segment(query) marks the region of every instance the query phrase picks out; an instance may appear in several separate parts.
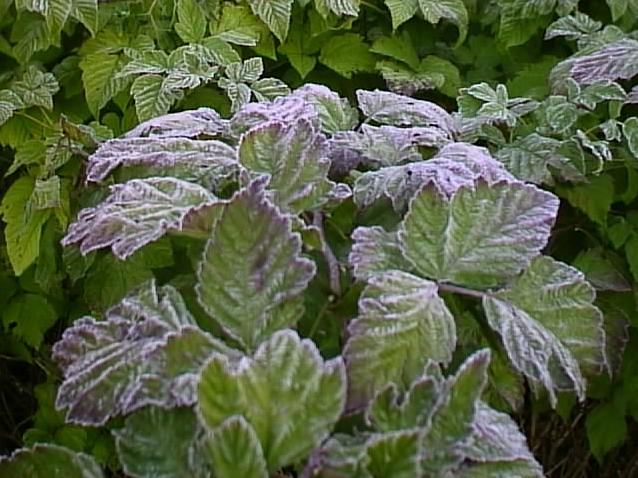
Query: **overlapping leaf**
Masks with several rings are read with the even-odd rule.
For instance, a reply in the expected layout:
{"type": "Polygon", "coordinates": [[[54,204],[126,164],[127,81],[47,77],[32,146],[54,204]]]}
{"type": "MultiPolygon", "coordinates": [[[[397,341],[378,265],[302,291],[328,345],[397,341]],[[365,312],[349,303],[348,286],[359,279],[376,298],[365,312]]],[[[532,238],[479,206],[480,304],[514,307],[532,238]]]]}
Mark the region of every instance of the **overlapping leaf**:
{"type": "Polygon", "coordinates": [[[216,197],[201,186],[171,177],[161,178],[136,179],[123,184],[116,185],[111,188],[111,194],[97,206],[80,211],[75,221],[70,226],[61,244],[66,245],[79,243],[82,254],[109,246],[115,256],[123,260],[145,245],[161,237],[169,231],[180,231],[189,212],[202,205],[216,203],[216,197]]]}
{"type": "Polygon", "coordinates": [[[298,234],[292,232],[291,220],[280,212],[265,196],[263,180],[256,180],[233,197],[223,211],[212,232],[199,267],[197,291],[199,302],[227,333],[249,350],[254,350],[260,342],[277,330],[289,326],[300,318],[298,303],[293,299],[304,290],[316,271],[313,262],[301,256],[301,240],[298,234]]]}
{"type": "Polygon", "coordinates": [[[482,179],[469,186],[463,186],[448,198],[433,184],[426,186],[412,201],[399,232],[404,256],[412,262],[420,274],[428,278],[476,287],[490,287],[502,284],[525,268],[546,244],[558,210],[559,200],[554,195],[522,183],[503,181],[490,185],[482,179]]]}
{"type": "Polygon", "coordinates": [[[86,175],[88,182],[100,182],[119,166],[126,168],[144,166],[143,174],[149,176],[170,176],[189,181],[200,182],[207,186],[218,186],[238,172],[235,148],[217,140],[201,140],[182,137],[171,137],[162,135],[161,137],[126,137],[105,142],[89,159],[86,175]]]}
{"type": "Polygon", "coordinates": [[[370,277],[359,302],[359,315],[348,327],[350,337],[344,349],[344,355],[348,369],[349,385],[348,408],[357,408],[363,405],[389,382],[409,383],[421,373],[428,360],[444,363],[450,362],[456,343],[456,331],[453,317],[442,300],[438,297],[436,284],[405,272],[389,271],[370,277]]]}
{"type": "Polygon", "coordinates": [[[249,0],[248,2],[254,14],[260,18],[269,28],[276,37],[283,43],[287,37],[292,9],[293,0],[249,0]]]}
{"type": "Polygon", "coordinates": [[[569,60],[571,67],[571,76],[578,82],[584,84],[588,84],[603,80],[608,80],[629,79],[638,74],[638,41],[631,39],[623,39],[613,43],[606,45],[591,53],[569,60]]]}
{"type": "Polygon", "coordinates": [[[103,425],[109,418],[134,411],[148,405],[167,407],[190,405],[194,402],[194,381],[199,368],[214,351],[234,357],[237,353],[198,328],[178,292],[168,285],[158,290],[154,283],[148,283],[138,292],[126,298],[118,305],[107,312],[107,320],[98,321],[90,317],[80,319],[64,332],[62,339],[54,345],[53,357],[63,371],[64,380],[59,388],[56,407],[67,410],[66,419],[77,424],[103,425]]]}
{"type": "Polygon", "coordinates": [[[191,408],[177,408],[168,410],[152,406],[138,411],[127,417],[124,427],[113,431],[118,456],[124,472],[128,476],[139,478],[148,477],[151,469],[155,478],[168,478],[180,476],[192,478],[205,478],[209,476],[208,466],[198,447],[198,419],[191,408]]]}
{"type": "Polygon", "coordinates": [[[197,109],[174,113],[165,115],[143,122],[122,136],[124,138],[129,138],[152,137],[156,139],[159,137],[166,138],[177,138],[208,139],[226,135],[228,128],[228,121],[221,118],[218,112],[214,109],[202,107],[197,109]]]}
{"type": "Polygon", "coordinates": [[[3,478],[103,478],[104,474],[98,464],[92,456],[72,451],[68,448],[51,444],[38,444],[30,449],[18,449],[10,456],[0,458],[0,473],[3,478]]]}
{"type": "Polygon", "coordinates": [[[516,369],[527,377],[534,386],[547,389],[552,405],[556,404],[556,392],[566,390],[575,391],[580,399],[584,399],[586,386],[585,377],[600,373],[607,365],[602,315],[599,309],[593,305],[595,294],[593,287],[585,281],[583,274],[571,267],[544,256],[539,256],[508,289],[484,297],[483,302],[489,324],[501,337],[509,357],[516,369]]]}
{"type": "Polygon", "coordinates": [[[242,134],[257,126],[265,124],[269,122],[293,123],[305,119],[314,123],[319,121],[316,110],[307,102],[300,98],[293,98],[288,96],[275,99],[271,102],[263,102],[249,103],[245,105],[237,112],[233,115],[230,125],[233,136],[240,138],[242,134]]]}
{"type": "Polygon", "coordinates": [[[348,101],[326,87],[322,85],[308,83],[293,91],[289,97],[294,98],[300,98],[304,101],[312,105],[318,116],[321,123],[321,130],[327,134],[333,134],[339,131],[347,131],[353,129],[358,123],[358,115],[357,110],[349,105],[348,101]]]}
{"type": "Polygon", "coordinates": [[[342,413],[346,394],[346,383],[343,361],[339,358],[324,362],[314,344],[308,340],[301,340],[295,332],[287,330],[276,333],[258,348],[253,358],[246,358],[235,365],[222,355],[215,355],[202,370],[199,385],[198,411],[204,424],[214,430],[221,426],[231,417],[239,415],[252,427],[261,447],[270,474],[282,467],[305,458],[327,435],[342,413]]]}
{"type": "Polygon", "coordinates": [[[399,270],[413,273],[413,268],[409,261],[404,258],[399,240],[396,232],[388,232],[378,226],[371,227],[359,227],[352,232],[353,246],[348,259],[353,268],[354,275],[359,280],[365,281],[371,277],[389,270],[399,270]]]}
{"type": "Polygon", "coordinates": [[[337,185],[327,179],[330,162],[327,156],[327,143],[324,136],[318,132],[311,122],[305,119],[301,119],[289,124],[273,121],[252,129],[241,138],[238,155],[240,163],[250,171],[269,175],[268,189],[272,190],[275,204],[283,210],[296,213],[317,208],[327,201],[329,195],[337,185]]]}

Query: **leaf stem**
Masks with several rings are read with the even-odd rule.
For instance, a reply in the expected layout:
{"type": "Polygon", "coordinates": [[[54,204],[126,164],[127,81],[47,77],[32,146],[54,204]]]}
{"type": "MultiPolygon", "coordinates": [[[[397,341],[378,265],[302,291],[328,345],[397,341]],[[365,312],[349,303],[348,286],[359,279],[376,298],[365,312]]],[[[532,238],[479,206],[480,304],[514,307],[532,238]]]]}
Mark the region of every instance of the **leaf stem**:
{"type": "Polygon", "coordinates": [[[387,15],[387,12],[377,6],[370,3],[365,0],[361,0],[360,4],[383,15],[387,15]]]}
{"type": "Polygon", "coordinates": [[[322,212],[318,211],[313,213],[313,225],[317,228],[322,245],[322,253],[326,262],[328,267],[330,288],[333,293],[337,296],[341,295],[340,267],[337,259],[329,245],[326,239],[323,225],[324,217],[322,212]]]}
{"type": "Polygon", "coordinates": [[[17,116],[21,116],[28,119],[37,124],[45,129],[58,132],[57,131],[57,129],[52,126],[53,125],[47,124],[32,116],[24,112],[20,111],[16,111],[13,113],[17,116]]]}
{"type": "Polygon", "coordinates": [[[490,292],[477,290],[451,284],[443,283],[439,283],[438,286],[439,290],[446,292],[456,293],[462,295],[482,299],[485,297],[492,297],[492,294],[490,292]]]}

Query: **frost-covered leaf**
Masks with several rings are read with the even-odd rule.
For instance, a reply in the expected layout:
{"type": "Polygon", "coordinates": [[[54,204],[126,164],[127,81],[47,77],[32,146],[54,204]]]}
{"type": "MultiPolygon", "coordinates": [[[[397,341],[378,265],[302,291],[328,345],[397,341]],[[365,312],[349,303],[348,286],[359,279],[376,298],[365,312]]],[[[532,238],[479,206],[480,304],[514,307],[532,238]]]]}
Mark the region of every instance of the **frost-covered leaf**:
{"type": "Polygon", "coordinates": [[[5,478],[103,478],[104,474],[98,464],[92,456],[82,453],[77,453],[65,447],[51,444],[37,444],[32,448],[22,448],[14,451],[12,455],[0,458],[0,475],[5,478]]]}
{"type": "Polygon", "coordinates": [[[305,119],[301,119],[288,124],[272,121],[261,126],[255,127],[241,137],[238,155],[241,164],[252,172],[269,175],[268,188],[272,190],[274,203],[283,210],[296,213],[316,208],[325,203],[330,192],[335,188],[335,184],[326,178],[330,165],[325,137],[319,132],[311,122],[305,119]]]}
{"type": "Polygon", "coordinates": [[[324,43],[321,49],[319,60],[323,64],[346,78],[350,79],[354,73],[373,72],[375,68],[375,64],[376,60],[374,56],[369,50],[369,45],[365,43],[360,35],[353,33],[345,33],[343,34],[334,36],[324,43]]]}
{"type": "Polygon", "coordinates": [[[53,357],[63,371],[64,380],[59,388],[56,403],[57,409],[67,409],[66,418],[70,422],[91,425],[103,425],[109,418],[129,413],[148,405],[169,407],[194,404],[194,383],[198,369],[214,351],[237,358],[237,353],[198,328],[178,292],[170,286],[158,288],[151,282],[107,312],[106,320],[98,321],[90,317],[81,318],[65,331],[61,340],[53,347],[53,357]]]}
{"type": "Polygon", "coordinates": [[[525,437],[518,429],[517,424],[506,414],[498,412],[490,408],[482,402],[479,402],[472,428],[472,434],[470,438],[462,447],[463,454],[472,462],[456,476],[464,478],[511,477],[530,478],[540,478],[544,476],[541,468],[528,448],[525,437]]]}
{"type": "Polygon", "coordinates": [[[112,186],[110,195],[96,207],[87,208],[80,211],[76,220],[70,225],[62,244],[67,246],[78,242],[83,254],[109,246],[115,256],[123,260],[145,245],[158,239],[170,231],[181,231],[187,214],[199,206],[216,202],[216,197],[201,186],[171,177],[161,178],[136,179],[123,184],[112,186]]]}
{"type": "Polygon", "coordinates": [[[324,361],[314,343],[306,339],[302,341],[294,331],[287,330],[276,333],[260,346],[252,358],[245,358],[237,363],[232,363],[224,356],[217,354],[203,367],[199,384],[198,410],[203,424],[214,430],[232,416],[241,415],[254,430],[261,446],[270,474],[284,466],[301,460],[326,438],[343,411],[346,392],[346,380],[342,358],[324,361]]]}
{"type": "Polygon", "coordinates": [[[392,27],[395,31],[402,24],[414,17],[418,10],[419,6],[418,0],[383,0],[390,12],[392,21],[392,27]]]}
{"type": "MultiPolygon", "coordinates": [[[[159,136],[139,137],[132,131],[131,136],[108,141],[102,144],[95,153],[90,156],[87,168],[86,177],[88,182],[101,182],[114,170],[120,166],[126,168],[144,166],[144,170],[136,169],[142,174],[149,176],[172,176],[180,179],[199,183],[215,190],[237,174],[238,168],[235,148],[217,140],[199,140],[176,136],[172,137],[168,134],[159,136]]],[[[149,127],[153,130],[153,120],[149,127]]],[[[144,122],[139,128],[145,127],[144,122]]]]}
{"type": "Polygon", "coordinates": [[[587,15],[581,12],[575,12],[571,15],[562,17],[549,25],[545,33],[545,40],[547,40],[559,37],[564,37],[569,40],[577,40],[583,37],[594,33],[602,28],[602,23],[594,20],[587,15]]]}
{"type": "Polygon", "coordinates": [[[463,0],[418,0],[419,8],[426,21],[436,24],[442,19],[447,20],[456,25],[459,31],[459,35],[456,44],[459,45],[463,43],[467,35],[469,18],[468,13],[463,0]]]}
{"type": "Polygon", "coordinates": [[[554,184],[553,172],[565,179],[578,180],[584,180],[584,175],[566,154],[563,142],[551,137],[533,133],[520,138],[500,149],[495,154],[497,159],[503,163],[507,169],[518,179],[538,184],[554,184]]]}
{"type": "Polygon", "coordinates": [[[450,114],[434,103],[378,90],[373,91],[357,90],[358,106],[366,117],[379,123],[395,126],[435,126],[441,129],[452,137],[456,131],[455,123],[450,114]]]}
{"type": "Polygon", "coordinates": [[[509,94],[505,85],[499,83],[494,90],[489,84],[482,82],[460,90],[460,94],[457,100],[461,116],[467,118],[477,118],[480,123],[485,123],[489,124],[498,123],[504,123],[510,127],[514,127],[519,118],[533,111],[538,108],[539,103],[529,98],[509,98],[509,94]]]}
{"type": "Polygon", "coordinates": [[[575,391],[580,400],[584,400],[586,384],[584,376],[596,374],[606,367],[602,314],[593,304],[596,292],[585,280],[583,274],[571,267],[544,256],[538,256],[530,266],[508,289],[484,297],[483,302],[489,324],[501,337],[509,358],[517,370],[526,376],[534,386],[540,386],[547,390],[552,406],[556,405],[556,392],[561,391],[575,391]]]}
{"type": "Polygon", "coordinates": [[[546,244],[558,211],[559,199],[554,195],[527,184],[516,182],[499,182],[491,185],[483,180],[478,180],[473,185],[460,188],[449,199],[433,184],[426,186],[412,201],[399,232],[404,256],[411,261],[420,273],[429,278],[477,287],[491,287],[503,283],[526,267],[546,244]]]}
{"type": "Polygon", "coordinates": [[[357,110],[349,105],[347,99],[338,97],[340,96],[323,85],[309,83],[304,85],[293,92],[290,97],[300,98],[311,105],[315,110],[321,123],[321,130],[327,134],[333,134],[339,131],[346,131],[354,129],[358,122],[358,114],[357,110]]]}
{"type": "Polygon", "coordinates": [[[603,80],[609,80],[614,81],[620,79],[629,79],[638,74],[638,41],[626,38],[613,43],[605,45],[589,54],[566,60],[571,66],[571,76],[578,82],[582,84],[588,84],[603,80]]]}
{"type": "Polygon", "coordinates": [[[218,136],[226,136],[228,128],[228,121],[221,118],[218,112],[210,108],[202,107],[194,110],[184,111],[165,115],[145,121],[122,136],[126,138],[152,137],[156,139],[159,137],[166,138],[182,138],[203,139],[214,138],[218,136]]]}
{"type": "Polygon", "coordinates": [[[359,227],[353,231],[352,236],[353,243],[351,252],[348,259],[353,268],[355,277],[359,280],[364,281],[375,275],[380,274],[391,269],[412,272],[412,265],[404,258],[400,248],[400,243],[396,232],[388,232],[378,226],[372,227],[359,227]]]}
{"type": "Polygon", "coordinates": [[[491,183],[501,180],[514,181],[514,177],[506,171],[503,165],[490,156],[486,149],[463,143],[452,143],[443,147],[436,156],[426,161],[410,163],[405,165],[388,167],[362,174],[356,181],[354,187],[354,201],[360,207],[365,207],[384,197],[389,198],[395,210],[400,212],[404,210],[413,196],[428,183],[433,183],[445,196],[450,196],[462,186],[472,186],[477,179],[481,178],[491,183]]]}
{"type": "Polygon", "coordinates": [[[151,406],[134,413],[127,418],[123,427],[113,431],[118,457],[127,476],[142,478],[149,477],[152,471],[153,478],[171,478],[175,477],[204,478],[209,477],[209,472],[201,454],[197,448],[197,438],[196,434],[198,427],[197,417],[190,408],[165,409],[151,406]]]}
{"type": "Polygon", "coordinates": [[[259,17],[269,28],[271,32],[275,35],[280,42],[284,42],[287,36],[291,17],[293,0],[248,0],[248,3],[255,15],[259,17]]]}
{"type": "Polygon", "coordinates": [[[263,181],[257,180],[235,195],[226,206],[212,232],[199,267],[197,293],[200,304],[223,328],[230,336],[237,340],[247,349],[254,350],[260,342],[277,330],[289,326],[301,317],[293,299],[304,290],[316,271],[313,262],[301,256],[301,239],[297,233],[293,233],[291,220],[280,212],[265,196],[263,181]]]}
{"type": "Polygon", "coordinates": [[[268,101],[281,96],[284,96],[290,93],[290,89],[283,81],[276,78],[263,78],[254,82],[250,85],[252,92],[257,100],[258,101],[268,101]]]}
{"type": "Polygon", "coordinates": [[[243,478],[268,478],[267,464],[259,440],[255,431],[242,415],[234,415],[227,419],[210,433],[207,443],[216,478],[232,478],[241,476],[243,478]]]}
{"type": "Polygon", "coordinates": [[[589,109],[593,111],[599,103],[607,101],[619,101],[624,102],[627,95],[623,87],[614,81],[606,80],[601,80],[582,87],[576,83],[573,79],[567,79],[570,96],[570,100],[577,104],[589,109]]]}
{"type": "Polygon", "coordinates": [[[359,14],[359,5],[361,0],[315,0],[314,3],[317,10],[324,18],[328,16],[328,14],[332,13],[339,16],[352,16],[357,17],[359,14]]]}
{"type": "Polygon", "coordinates": [[[349,337],[343,353],[347,364],[349,383],[348,405],[350,409],[360,408],[389,382],[409,383],[421,373],[428,360],[445,363],[451,360],[456,341],[455,321],[443,301],[439,298],[437,284],[401,271],[389,271],[371,277],[359,301],[359,316],[348,325],[349,337]]]}

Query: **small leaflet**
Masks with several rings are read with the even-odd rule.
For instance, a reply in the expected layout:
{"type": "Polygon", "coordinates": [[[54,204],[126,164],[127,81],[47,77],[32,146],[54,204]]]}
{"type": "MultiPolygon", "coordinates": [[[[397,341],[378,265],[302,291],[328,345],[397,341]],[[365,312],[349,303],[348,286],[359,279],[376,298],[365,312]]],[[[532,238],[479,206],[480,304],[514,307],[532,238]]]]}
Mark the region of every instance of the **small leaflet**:
{"type": "MultiPolygon", "coordinates": [[[[303,460],[326,438],[341,415],[345,404],[346,386],[345,370],[341,357],[324,361],[314,343],[307,339],[301,339],[293,330],[284,330],[276,333],[259,346],[253,357],[246,357],[237,363],[220,354],[215,354],[203,368],[199,382],[198,411],[201,423],[213,431],[234,416],[241,416],[256,434],[271,475],[282,467],[303,460]]],[[[243,476],[235,472],[234,476],[243,476]]]]}
{"type": "Polygon", "coordinates": [[[347,366],[349,382],[348,406],[350,410],[362,407],[382,388],[399,377],[409,381],[419,376],[429,360],[447,364],[451,359],[456,343],[456,329],[453,317],[438,294],[437,284],[408,273],[394,270],[370,277],[368,283],[359,301],[359,316],[348,325],[349,338],[343,353],[347,366]]]}
{"type": "Polygon", "coordinates": [[[207,186],[218,186],[236,175],[238,171],[235,148],[217,140],[197,140],[184,137],[161,136],[136,137],[113,139],[101,144],[100,148],[90,156],[86,173],[86,182],[101,182],[119,166],[126,167],[143,166],[144,176],[171,176],[188,181],[200,182],[207,186]]]}
{"type": "Polygon", "coordinates": [[[449,199],[434,185],[428,185],[411,201],[409,209],[399,230],[399,237],[404,257],[411,261],[420,274],[433,280],[480,288],[497,286],[504,283],[525,268],[547,243],[558,211],[559,201],[556,196],[528,184],[503,181],[490,185],[481,178],[471,186],[460,187],[449,199]]]}
{"type": "Polygon", "coordinates": [[[97,206],[81,210],[76,219],[69,227],[67,233],[61,243],[67,246],[78,242],[83,255],[103,247],[110,247],[116,257],[123,260],[147,244],[158,239],[170,231],[180,231],[188,214],[199,207],[216,203],[216,197],[201,186],[170,177],[160,178],[137,179],[111,187],[111,194],[97,206]]]}
{"type": "Polygon", "coordinates": [[[556,406],[557,399],[556,393],[560,391],[574,391],[580,400],[584,400],[586,387],[585,377],[598,374],[607,367],[602,313],[594,304],[595,291],[578,270],[545,256],[538,256],[524,272],[512,284],[509,288],[484,297],[483,304],[489,324],[501,337],[508,356],[515,368],[528,378],[537,391],[541,387],[548,391],[551,406],[556,406]]]}
{"type": "Polygon", "coordinates": [[[198,269],[197,297],[204,310],[221,325],[224,330],[247,350],[253,350],[271,334],[296,322],[303,315],[296,298],[304,290],[315,273],[315,264],[301,255],[301,239],[299,233],[292,233],[292,223],[290,217],[283,215],[267,198],[262,177],[237,193],[227,204],[213,228],[198,269]]]}
{"type": "Polygon", "coordinates": [[[179,293],[169,285],[158,289],[154,282],[150,282],[106,312],[106,320],[97,320],[92,317],[84,317],[76,321],[53,347],[53,358],[63,372],[64,380],[58,390],[56,409],[66,409],[66,421],[84,425],[99,426],[107,422],[109,418],[127,414],[149,405],[168,407],[192,405],[195,400],[194,385],[199,368],[214,351],[238,359],[237,353],[199,328],[188,311],[179,293]]]}

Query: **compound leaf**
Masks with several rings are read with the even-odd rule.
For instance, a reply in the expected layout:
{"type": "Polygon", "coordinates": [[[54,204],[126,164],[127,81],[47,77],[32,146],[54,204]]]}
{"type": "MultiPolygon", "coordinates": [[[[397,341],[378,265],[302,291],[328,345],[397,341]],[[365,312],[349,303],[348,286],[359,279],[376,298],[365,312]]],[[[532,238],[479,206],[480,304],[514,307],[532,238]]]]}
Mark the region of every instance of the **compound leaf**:
{"type": "Polygon", "coordinates": [[[59,388],[56,403],[57,409],[67,409],[66,418],[71,422],[90,425],[102,425],[111,417],[129,413],[148,405],[168,407],[191,405],[194,400],[194,381],[199,368],[214,351],[236,357],[235,353],[222,343],[198,328],[178,292],[169,285],[157,289],[153,281],[108,311],[103,322],[90,317],[81,318],[65,331],[62,338],[53,348],[53,357],[63,371],[64,380],[59,388]]]}
{"type": "Polygon", "coordinates": [[[248,349],[252,350],[269,335],[297,320],[292,300],[304,290],[315,272],[314,262],[301,257],[301,240],[298,234],[292,232],[291,220],[280,212],[265,196],[263,181],[255,181],[246,188],[237,193],[225,207],[211,234],[198,270],[197,296],[200,304],[222,327],[227,333],[248,349]]]}
{"type": "Polygon", "coordinates": [[[451,360],[456,341],[456,330],[454,320],[443,300],[439,298],[436,284],[405,272],[397,271],[371,276],[359,302],[359,317],[350,323],[348,329],[350,337],[344,349],[344,357],[347,365],[349,381],[348,405],[351,410],[365,405],[374,395],[390,382],[409,383],[421,373],[428,360],[445,363],[451,360]]]}
{"type": "Polygon", "coordinates": [[[118,457],[127,476],[138,478],[144,478],[150,475],[149,471],[152,470],[152,476],[156,478],[186,477],[193,478],[206,478],[210,473],[197,448],[197,433],[198,425],[197,418],[191,408],[177,408],[169,410],[153,406],[149,406],[128,416],[123,427],[113,431],[118,457]]]}
{"type": "Polygon", "coordinates": [[[20,448],[7,457],[0,457],[0,473],[3,478],[102,478],[105,477],[100,467],[92,456],[81,453],[77,453],[67,448],[51,444],[36,444],[32,449],[20,448]]]}
{"type": "Polygon", "coordinates": [[[215,196],[201,186],[171,177],[161,178],[135,179],[123,184],[112,186],[110,195],[96,207],[83,209],[70,226],[61,244],[66,245],[79,243],[82,254],[105,247],[110,247],[117,258],[124,260],[145,245],[158,239],[170,231],[181,231],[187,214],[199,206],[216,202],[215,196]]]}
{"type": "Polygon", "coordinates": [[[540,385],[547,390],[552,406],[556,405],[558,391],[575,391],[581,401],[585,396],[585,376],[595,375],[607,366],[602,314],[593,304],[595,292],[582,273],[571,267],[545,256],[538,256],[531,264],[514,282],[510,288],[484,297],[483,302],[489,325],[501,336],[506,351],[515,368],[527,377],[534,386],[540,385]]]}
{"type": "Polygon", "coordinates": [[[287,37],[292,11],[293,0],[247,0],[254,14],[260,18],[268,27],[272,33],[276,36],[279,41],[283,43],[287,37]]]}
{"type": "Polygon", "coordinates": [[[432,184],[426,186],[412,201],[399,232],[403,253],[425,277],[476,287],[489,287],[501,284],[524,269],[546,244],[558,210],[559,200],[553,195],[525,183],[503,181],[490,185],[483,180],[478,180],[471,186],[460,187],[449,199],[432,184]]]}
{"type": "Polygon", "coordinates": [[[229,418],[211,432],[208,439],[208,447],[216,477],[221,478],[232,478],[240,476],[244,478],[268,478],[267,464],[259,440],[255,431],[242,415],[238,415],[229,418]]]}
{"type": "Polygon", "coordinates": [[[253,358],[245,358],[235,365],[222,355],[216,354],[202,370],[199,385],[198,411],[203,423],[211,429],[218,427],[232,416],[241,415],[254,430],[261,446],[270,473],[306,457],[329,433],[343,411],[346,392],[346,383],[344,367],[341,358],[324,362],[313,342],[300,339],[296,332],[285,330],[276,333],[259,346],[253,358]]]}

